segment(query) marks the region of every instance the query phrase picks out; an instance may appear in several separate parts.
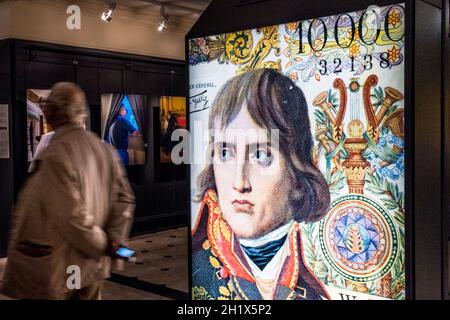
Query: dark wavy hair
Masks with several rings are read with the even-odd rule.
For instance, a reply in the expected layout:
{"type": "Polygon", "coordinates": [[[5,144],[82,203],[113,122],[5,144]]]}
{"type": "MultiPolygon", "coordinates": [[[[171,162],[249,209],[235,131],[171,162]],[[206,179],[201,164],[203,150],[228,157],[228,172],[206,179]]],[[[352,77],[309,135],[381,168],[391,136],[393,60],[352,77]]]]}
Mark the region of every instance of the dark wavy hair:
{"type": "MultiPolygon", "coordinates": [[[[212,105],[209,116],[209,129],[213,129],[215,124],[219,123],[223,129],[231,122],[245,104],[252,119],[261,127],[268,130],[279,129],[279,141],[280,153],[285,157],[293,185],[289,197],[291,206],[294,210],[294,219],[299,222],[315,222],[324,217],[329,207],[330,201],[329,188],[322,174],[314,165],[312,159],[313,142],[311,133],[306,100],[302,91],[291,79],[271,69],[256,69],[234,77],[227,82],[219,91],[212,105]]],[[[215,180],[212,163],[208,163],[197,179],[197,193],[194,201],[200,202],[208,188],[216,190],[215,180]]],[[[208,150],[213,152],[214,136],[210,137],[208,150]]]]}

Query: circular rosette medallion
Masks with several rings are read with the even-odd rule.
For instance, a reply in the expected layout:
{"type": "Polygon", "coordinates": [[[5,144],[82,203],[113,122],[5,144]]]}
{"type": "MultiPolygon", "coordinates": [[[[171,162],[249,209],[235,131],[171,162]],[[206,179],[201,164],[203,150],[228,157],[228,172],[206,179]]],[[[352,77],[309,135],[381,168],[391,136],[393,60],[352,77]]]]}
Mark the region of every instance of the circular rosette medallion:
{"type": "Polygon", "coordinates": [[[320,225],[320,241],[322,250],[327,260],[340,275],[349,280],[357,282],[371,282],[384,276],[391,269],[397,254],[398,248],[397,233],[392,219],[382,207],[372,200],[362,195],[347,195],[332,202],[331,209],[320,225]]]}

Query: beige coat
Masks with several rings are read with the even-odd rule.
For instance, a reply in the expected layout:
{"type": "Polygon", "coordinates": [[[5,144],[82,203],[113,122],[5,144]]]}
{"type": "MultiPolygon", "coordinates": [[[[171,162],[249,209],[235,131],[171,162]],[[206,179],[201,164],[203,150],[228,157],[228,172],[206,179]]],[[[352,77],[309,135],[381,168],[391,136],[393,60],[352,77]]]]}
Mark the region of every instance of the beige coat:
{"type": "Polygon", "coordinates": [[[93,134],[73,125],[66,125],[57,129],[50,145],[43,153],[35,171],[25,184],[12,215],[12,228],[8,252],[8,260],[1,292],[12,297],[22,299],[57,299],[63,297],[69,290],[66,283],[69,276],[68,266],[79,266],[81,273],[81,287],[85,287],[110,276],[110,258],[106,256],[107,249],[110,239],[124,244],[129,234],[135,203],[135,199],[120,161],[113,149],[93,134]],[[30,244],[34,248],[45,248],[43,255],[24,253],[23,247],[28,248],[30,244]]]}

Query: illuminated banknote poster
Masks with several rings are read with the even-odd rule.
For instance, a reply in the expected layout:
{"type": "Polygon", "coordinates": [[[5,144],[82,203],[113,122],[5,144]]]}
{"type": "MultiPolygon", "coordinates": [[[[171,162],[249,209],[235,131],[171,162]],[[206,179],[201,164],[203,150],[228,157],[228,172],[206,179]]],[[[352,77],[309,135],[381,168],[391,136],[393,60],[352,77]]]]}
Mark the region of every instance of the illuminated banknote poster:
{"type": "Polygon", "coordinates": [[[191,168],[192,294],[194,299],[248,300],[259,299],[405,299],[405,262],[404,113],[405,10],[403,4],[384,7],[370,7],[366,10],[199,38],[189,40],[189,120],[192,139],[190,156],[191,168]]]}

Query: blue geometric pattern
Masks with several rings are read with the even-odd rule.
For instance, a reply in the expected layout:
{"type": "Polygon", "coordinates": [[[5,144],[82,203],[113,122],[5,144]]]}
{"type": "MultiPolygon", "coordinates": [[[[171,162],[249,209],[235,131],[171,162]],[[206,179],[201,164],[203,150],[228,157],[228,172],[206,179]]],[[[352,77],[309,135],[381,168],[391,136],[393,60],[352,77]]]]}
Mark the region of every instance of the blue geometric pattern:
{"type": "Polygon", "coordinates": [[[363,263],[369,261],[376,253],[379,249],[380,239],[378,232],[371,220],[360,214],[352,212],[351,208],[347,215],[340,218],[335,224],[334,241],[337,248],[342,256],[350,262],[363,263]]]}
{"type": "Polygon", "coordinates": [[[373,200],[363,195],[350,194],[336,199],[331,203],[331,209],[326,218],[321,221],[319,235],[321,248],[326,260],[334,270],[346,279],[357,282],[370,282],[381,278],[391,270],[398,253],[398,244],[397,233],[394,222],[384,208],[373,200]]]}

